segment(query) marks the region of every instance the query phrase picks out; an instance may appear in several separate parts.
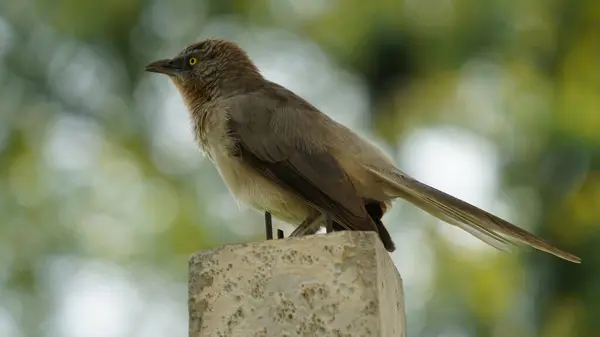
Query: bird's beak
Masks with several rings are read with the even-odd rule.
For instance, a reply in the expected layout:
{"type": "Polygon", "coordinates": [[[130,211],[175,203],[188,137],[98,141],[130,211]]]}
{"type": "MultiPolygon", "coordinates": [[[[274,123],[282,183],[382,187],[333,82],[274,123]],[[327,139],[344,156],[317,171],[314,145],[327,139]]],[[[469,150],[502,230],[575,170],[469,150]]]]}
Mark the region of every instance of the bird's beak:
{"type": "Polygon", "coordinates": [[[183,70],[180,63],[175,60],[169,59],[161,59],[163,60],[158,60],[151,63],[146,66],[145,70],[149,72],[160,73],[168,75],[176,75],[183,70]]]}

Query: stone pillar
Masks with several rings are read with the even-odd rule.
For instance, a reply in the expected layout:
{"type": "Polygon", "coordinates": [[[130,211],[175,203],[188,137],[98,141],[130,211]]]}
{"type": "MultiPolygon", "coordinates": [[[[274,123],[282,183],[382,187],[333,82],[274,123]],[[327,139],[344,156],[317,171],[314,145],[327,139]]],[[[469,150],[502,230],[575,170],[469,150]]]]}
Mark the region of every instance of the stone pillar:
{"type": "Polygon", "coordinates": [[[225,246],[213,250],[198,252],[191,256],[189,263],[189,337],[282,337],[286,336],[329,337],[406,337],[402,281],[389,255],[374,232],[343,232],[225,246]]]}

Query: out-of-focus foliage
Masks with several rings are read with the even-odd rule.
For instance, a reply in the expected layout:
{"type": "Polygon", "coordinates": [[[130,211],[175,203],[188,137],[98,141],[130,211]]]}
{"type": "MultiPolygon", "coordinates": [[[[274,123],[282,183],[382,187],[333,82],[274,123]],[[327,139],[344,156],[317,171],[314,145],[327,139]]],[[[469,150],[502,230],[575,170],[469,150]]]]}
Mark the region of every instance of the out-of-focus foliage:
{"type": "Polygon", "coordinates": [[[385,219],[400,248],[392,255],[406,283],[409,336],[506,336],[527,337],[600,336],[600,118],[600,2],[592,0],[475,1],[471,0],[416,1],[304,0],[107,0],[13,0],[0,3],[0,336],[184,336],[187,332],[186,296],[187,256],[195,251],[229,243],[262,239],[261,214],[238,208],[209,162],[201,156],[193,142],[185,108],[166,78],[142,72],[148,61],[173,55],[187,44],[212,35],[232,39],[244,46],[266,76],[296,91],[338,120],[379,142],[394,155],[400,167],[426,182],[513,221],[583,258],[583,265],[574,265],[541,253],[518,249],[512,254],[502,254],[400,202],[385,219]]]}

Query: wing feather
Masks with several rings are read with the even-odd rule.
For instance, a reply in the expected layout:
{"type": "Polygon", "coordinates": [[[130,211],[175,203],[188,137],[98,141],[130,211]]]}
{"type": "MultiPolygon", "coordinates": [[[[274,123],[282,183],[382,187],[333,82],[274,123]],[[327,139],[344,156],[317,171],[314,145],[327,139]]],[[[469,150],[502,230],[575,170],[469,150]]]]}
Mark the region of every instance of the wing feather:
{"type": "MultiPolygon", "coordinates": [[[[310,137],[300,138],[297,132],[287,132],[297,119],[302,117],[302,109],[311,109],[307,106],[301,106],[300,110],[289,111],[275,99],[265,99],[259,100],[250,96],[243,96],[227,101],[228,116],[227,127],[228,135],[233,141],[232,153],[240,157],[264,176],[290,190],[320,211],[330,213],[342,226],[352,230],[376,230],[376,226],[369,217],[362,200],[343,169],[334,157],[310,137]]],[[[304,112],[310,114],[310,110],[304,112]]]]}

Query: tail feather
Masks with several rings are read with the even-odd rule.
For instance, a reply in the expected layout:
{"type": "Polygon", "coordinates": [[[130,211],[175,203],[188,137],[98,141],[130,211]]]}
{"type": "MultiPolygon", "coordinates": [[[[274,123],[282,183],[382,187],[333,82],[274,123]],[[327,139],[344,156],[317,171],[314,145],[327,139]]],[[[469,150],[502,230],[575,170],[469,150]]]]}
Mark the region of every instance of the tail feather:
{"type": "MultiPolygon", "coordinates": [[[[375,224],[376,228],[375,228],[384,246],[388,252],[394,252],[396,248],[394,242],[386,228],[383,223],[381,219],[387,209],[387,205],[383,202],[367,199],[369,200],[365,200],[365,208],[369,216],[369,221],[371,221],[375,224]]],[[[343,231],[348,229],[336,221],[334,221],[332,226],[334,231],[343,231]]]]}
{"type": "Polygon", "coordinates": [[[462,229],[488,244],[502,250],[509,250],[508,246],[509,242],[504,236],[574,263],[581,263],[580,258],[556,247],[531,233],[481,209],[425,184],[399,172],[382,172],[376,168],[370,168],[372,172],[388,182],[396,197],[401,197],[438,218],[462,229]]]}
{"type": "MultiPolygon", "coordinates": [[[[512,251],[509,247],[510,241],[509,241],[500,235],[481,226],[476,223],[472,222],[468,219],[462,217],[461,221],[452,218],[451,212],[440,212],[437,216],[438,218],[463,230],[474,236],[480,240],[493,247],[502,251],[508,252],[512,251]]],[[[425,211],[432,214],[437,214],[434,208],[425,211]]],[[[413,203],[418,204],[418,201],[413,203]]]]}
{"type": "Polygon", "coordinates": [[[367,201],[365,207],[369,215],[373,221],[376,225],[379,236],[383,244],[387,251],[391,252],[395,251],[395,245],[388,231],[381,220],[386,210],[386,206],[384,202],[371,201],[367,201]]]}

